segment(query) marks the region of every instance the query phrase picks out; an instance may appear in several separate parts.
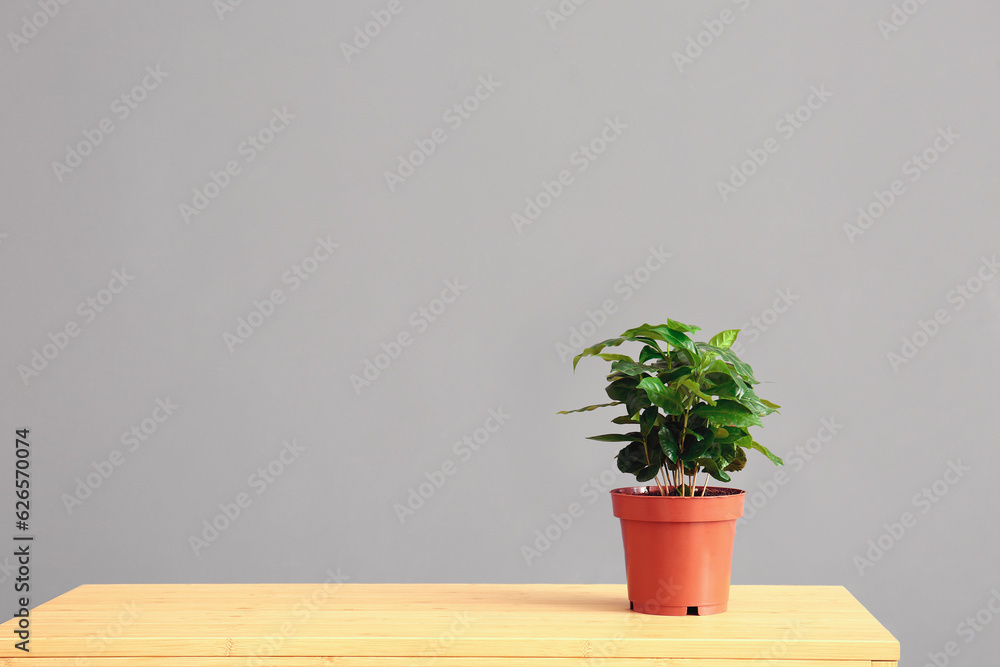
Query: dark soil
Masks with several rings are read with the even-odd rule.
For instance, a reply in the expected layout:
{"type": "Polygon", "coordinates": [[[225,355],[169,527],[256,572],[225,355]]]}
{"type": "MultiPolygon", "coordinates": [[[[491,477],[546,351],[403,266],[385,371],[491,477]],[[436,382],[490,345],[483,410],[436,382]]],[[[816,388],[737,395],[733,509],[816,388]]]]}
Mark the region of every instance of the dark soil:
{"type": "MultiPolygon", "coordinates": [[[[718,487],[708,487],[704,495],[705,497],[734,495],[743,492],[739,489],[718,487]]],[[[659,490],[655,487],[649,487],[648,495],[660,496],[659,490]]],[[[668,494],[670,496],[680,496],[679,490],[675,489],[668,494]]],[[[700,486],[696,490],[695,497],[702,497],[702,491],[700,486]]]]}

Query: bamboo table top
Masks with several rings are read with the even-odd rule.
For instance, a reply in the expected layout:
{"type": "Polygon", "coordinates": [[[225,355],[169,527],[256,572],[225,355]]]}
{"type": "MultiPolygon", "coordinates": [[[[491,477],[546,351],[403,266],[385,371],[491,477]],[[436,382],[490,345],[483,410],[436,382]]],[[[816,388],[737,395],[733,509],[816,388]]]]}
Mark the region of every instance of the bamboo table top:
{"type": "Polygon", "coordinates": [[[505,667],[509,665],[640,667],[807,667],[896,667],[900,646],[890,633],[843,587],[785,586],[732,586],[728,613],[701,617],[660,617],[630,612],[625,585],[375,584],[176,584],[82,585],[30,611],[30,654],[15,649],[16,618],[0,627],[0,666],[55,667],[90,665],[97,667],[219,667],[237,665],[376,667],[505,667]]]}

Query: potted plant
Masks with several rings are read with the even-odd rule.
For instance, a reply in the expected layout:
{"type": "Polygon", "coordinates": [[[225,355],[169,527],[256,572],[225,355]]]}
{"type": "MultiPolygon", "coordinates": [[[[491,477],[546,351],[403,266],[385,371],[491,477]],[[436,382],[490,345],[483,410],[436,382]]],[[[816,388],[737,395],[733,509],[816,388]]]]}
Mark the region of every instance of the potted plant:
{"type": "Polygon", "coordinates": [[[749,450],[757,450],[778,466],[784,463],[749,434],[748,428],[761,425],[761,418],[781,407],[758,396],[752,386],[759,384],[751,368],[730,349],[739,330],[724,330],[706,342],[696,342],[689,336],[701,328],[668,319],[666,324],[639,326],[588,348],[574,358],[574,369],[581,358],[595,356],[612,363],[606,393],[612,402],[559,412],[565,414],[623,405],[625,413],[611,421],[631,428],[628,432],[590,436],[591,440],[626,443],[616,456],[618,469],[652,485],[612,489],[613,514],[620,519],[624,546],[628,593],[632,608],[638,612],[665,615],[704,615],[724,612],[727,608],[736,519],[743,515],[744,490],[708,485],[710,479],[731,482],[729,473],[744,468],[749,450]],[[627,342],[642,344],[637,359],[604,351],[627,342]]]}

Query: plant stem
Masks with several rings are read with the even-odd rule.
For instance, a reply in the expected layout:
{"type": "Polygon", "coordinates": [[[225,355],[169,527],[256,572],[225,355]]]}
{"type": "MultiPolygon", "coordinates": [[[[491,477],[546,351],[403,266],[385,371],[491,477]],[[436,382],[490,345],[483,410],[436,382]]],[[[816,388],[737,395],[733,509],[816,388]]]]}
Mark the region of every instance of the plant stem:
{"type": "MultiPolygon", "coordinates": [[[[682,485],[685,477],[685,472],[683,462],[683,454],[684,450],[683,446],[686,434],[686,430],[688,421],[688,412],[685,408],[684,417],[680,439],[678,443],[678,450],[679,466],[678,470],[682,485]]],[[[681,486],[680,491],[681,495],[684,495],[684,490],[681,486]]]]}
{"type": "MultiPolygon", "coordinates": [[[[648,447],[644,438],[642,442],[646,461],[647,467],[651,465],[649,457],[648,447]]],[[[659,490],[660,487],[659,482],[654,474],[654,480],[656,483],[659,490]]]]}
{"type": "Polygon", "coordinates": [[[706,472],[706,480],[701,493],[702,497],[704,497],[709,481],[709,475],[707,471],[706,472]]]}

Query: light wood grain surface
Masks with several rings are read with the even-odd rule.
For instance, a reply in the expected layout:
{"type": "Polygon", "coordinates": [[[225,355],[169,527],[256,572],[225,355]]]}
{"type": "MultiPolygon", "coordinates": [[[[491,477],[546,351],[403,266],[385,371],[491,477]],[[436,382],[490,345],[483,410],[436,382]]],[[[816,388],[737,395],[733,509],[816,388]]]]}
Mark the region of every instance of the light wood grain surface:
{"type": "Polygon", "coordinates": [[[899,645],[893,637],[844,587],[733,586],[728,613],[703,617],[658,617],[630,612],[624,585],[360,584],[185,584],[177,585],[84,585],[32,610],[30,655],[14,649],[13,620],[1,626],[0,666],[66,667],[73,665],[208,667],[239,665],[376,667],[381,666],[501,667],[505,665],[687,667],[754,667],[765,663],[780,667],[893,667],[899,658],[899,645]]]}

